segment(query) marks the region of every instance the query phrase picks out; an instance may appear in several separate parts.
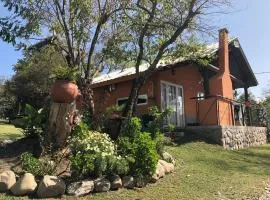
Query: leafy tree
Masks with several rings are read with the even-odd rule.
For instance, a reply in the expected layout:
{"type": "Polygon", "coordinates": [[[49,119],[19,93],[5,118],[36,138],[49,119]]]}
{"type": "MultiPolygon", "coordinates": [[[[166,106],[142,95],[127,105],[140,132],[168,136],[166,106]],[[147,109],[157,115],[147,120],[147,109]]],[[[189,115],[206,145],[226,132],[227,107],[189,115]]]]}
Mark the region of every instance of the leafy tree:
{"type": "Polygon", "coordinates": [[[66,59],[67,63],[70,68],[79,68],[82,73],[82,79],[78,82],[87,107],[89,107],[92,113],[94,113],[93,92],[90,86],[94,76],[103,71],[108,67],[108,60],[105,61],[104,50],[111,38],[119,33],[115,30],[114,22],[117,17],[117,13],[121,11],[126,5],[128,1],[89,0],[62,0],[46,1],[36,0],[32,1],[24,0],[0,0],[4,5],[13,15],[0,19],[1,23],[5,25],[0,33],[4,39],[9,42],[14,42],[16,37],[26,39],[32,36],[42,36],[41,32],[46,32],[58,39],[54,42],[59,48],[66,59]],[[25,32],[28,34],[20,34],[25,32]],[[16,28],[18,26],[22,28],[16,28]],[[11,32],[12,36],[9,35],[11,32]]]}
{"type": "Polygon", "coordinates": [[[65,66],[67,65],[60,52],[53,46],[47,46],[47,47],[37,50],[24,51],[24,57],[17,62],[14,67],[15,75],[10,79],[8,89],[10,93],[14,95],[23,108],[27,103],[37,108],[41,108],[44,104],[46,98],[49,94],[51,88],[52,82],[51,77],[55,69],[59,68],[59,66],[65,66]]]}
{"type": "Polygon", "coordinates": [[[213,20],[209,19],[215,14],[224,12],[226,7],[230,5],[230,0],[142,0],[132,1],[131,10],[125,10],[118,19],[123,23],[117,23],[117,27],[124,36],[116,38],[111,42],[118,43],[117,60],[127,60],[133,63],[136,71],[136,75],[125,111],[123,116],[131,117],[136,107],[136,104],[140,89],[149,77],[156,71],[159,64],[168,64],[174,58],[185,58],[188,60],[193,60],[206,65],[208,59],[203,59],[202,55],[203,51],[202,46],[198,44],[196,37],[198,34],[209,33],[213,30],[213,20]],[[140,70],[141,64],[148,65],[148,69],[142,72],[140,70]]]}
{"type": "Polygon", "coordinates": [[[5,85],[0,85],[0,118],[9,118],[11,120],[16,114],[16,98],[10,93],[8,89],[9,83],[7,80],[5,83],[5,85]]]}

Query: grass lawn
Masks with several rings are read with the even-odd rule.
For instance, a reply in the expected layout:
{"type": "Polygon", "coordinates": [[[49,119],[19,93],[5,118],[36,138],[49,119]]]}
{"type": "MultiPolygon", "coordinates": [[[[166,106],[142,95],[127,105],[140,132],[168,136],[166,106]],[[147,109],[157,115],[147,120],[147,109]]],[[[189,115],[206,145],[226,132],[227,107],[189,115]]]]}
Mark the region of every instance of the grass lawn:
{"type": "Polygon", "coordinates": [[[16,139],[24,136],[23,135],[23,133],[22,135],[21,129],[13,127],[15,126],[11,124],[9,124],[5,121],[1,120],[0,121],[0,140],[7,139],[16,139]]]}
{"type": "MultiPolygon", "coordinates": [[[[233,199],[242,199],[245,197],[259,197],[270,180],[270,144],[238,151],[228,151],[223,149],[219,146],[207,144],[202,142],[195,142],[173,147],[167,147],[168,151],[175,156],[177,163],[175,173],[166,176],[160,180],[155,184],[150,184],[145,188],[133,190],[122,189],[118,191],[98,194],[87,196],[81,199],[102,200],[102,199],[117,200],[157,200],[176,200],[180,199],[185,200],[191,200],[202,199],[209,200],[216,199],[220,200],[233,199]]],[[[5,199],[8,197],[0,194],[0,199],[5,199]]],[[[66,197],[69,199],[75,199],[71,197],[66,197]]]]}
{"type": "Polygon", "coordinates": [[[270,145],[265,145],[253,148],[237,151],[227,151],[218,146],[208,144],[201,142],[194,142],[175,147],[168,147],[168,151],[174,155],[177,160],[177,166],[174,174],[166,176],[155,184],[151,184],[145,188],[135,190],[121,190],[116,192],[112,192],[104,194],[98,194],[91,197],[84,197],[95,200],[103,199],[120,200],[124,199],[163,200],[175,200],[179,199],[186,200],[204,199],[206,200],[217,199],[221,200],[230,199],[242,199],[247,196],[252,197],[259,197],[270,180],[270,145]]]}

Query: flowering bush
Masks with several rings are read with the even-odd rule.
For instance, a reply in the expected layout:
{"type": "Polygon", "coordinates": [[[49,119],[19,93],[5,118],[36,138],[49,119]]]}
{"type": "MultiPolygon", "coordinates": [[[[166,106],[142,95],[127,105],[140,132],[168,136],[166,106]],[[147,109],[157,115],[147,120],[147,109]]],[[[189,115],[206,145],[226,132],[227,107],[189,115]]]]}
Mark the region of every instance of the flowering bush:
{"type": "Polygon", "coordinates": [[[107,134],[94,131],[89,131],[82,123],[77,127],[75,127],[75,131],[74,135],[70,140],[70,146],[73,154],[71,158],[72,166],[72,172],[80,176],[91,176],[98,177],[104,175],[109,175],[116,174],[123,175],[127,173],[128,169],[128,164],[123,157],[117,155],[116,150],[116,146],[107,134]]]}

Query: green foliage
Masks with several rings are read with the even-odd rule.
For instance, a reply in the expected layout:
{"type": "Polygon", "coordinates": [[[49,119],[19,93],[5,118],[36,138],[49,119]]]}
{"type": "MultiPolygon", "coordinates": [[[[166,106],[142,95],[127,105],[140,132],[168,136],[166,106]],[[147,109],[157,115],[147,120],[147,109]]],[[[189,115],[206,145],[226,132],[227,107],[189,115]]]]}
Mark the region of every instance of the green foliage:
{"type": "Polygon", "coordinates": [[[21,155],[22,166],[23,170],[27,170],[26,171],[35,175],[39,174],[40,168],[40,164],[38,159],[34,157],[33,156],[31,153],[26,152],[21,155]]]}
{"type": "Polygon", "coordinates": [[[14,96],[8,91],[8,87],[9,83],[8,81],[4,84],[6,85],[0,85],[0,118],[4,118],[3,119],[7,118],[10,120],[12,120],[15,116],[17,114],[16,111],[16,100],[14,96]]]}
{"type": "Polygon", "coordinates": [[[17,106],[20,102],[22,108],[21,112],[26,104],[30,104],[37,108],[41,108],[46,102],[46,98],[49,96],[53,81],[50,77],[53,73],[54,70],[60,66],[67,66],[60,52],[56,50],[54,46],[48,46],[38,50],[24,51],[24,57],[17,62],[14,67],[15,74],[13,76],[10,81],[6,82],[5,86],[8,93],[10,95],[16,100],[17,106]]]}
{"type": "Polygon", "coordinates": [[[143,177],[148,178],[152,175],[154,174],[158,160],[159,157],[156,149],[156,145],[155,141],[151,138],[150,134],[146,132],[142,132],[135,140],[134,143],[136,144],[134,157],[135,155],[135,162],[132,168],[133,174],[137,177],[143,177]]]}
{"type": "Polygon", "coordinates": [[[129,121],[125,123],[124,128],[122,128],[120,135],[121,136],[125,137],[129,137],[132,141],[133,140],[141,133],[142,126],[141,121],[139,118],[135,117],[134,117],[129,120],[129,121]]]}
{"type": "Polygon", "coordinates": [[[62,67],[58,67],[54,70],[54,74],[50,77],[53,77],[60,80],[66,80],[70,81],[75,82],[78,80],[79,74],[79,73],[77,68],[62,67]]]}
{"type": "Polygon", "coordinates": [[[156,149],[158,154],[161,155],[162,155],[164,151],[164,147],[166,144],[165,136],[161,133],[157,134],[156,135],[156,136],[154,140],[156,144],[156,149]]]}
{"type": "Polygon", "coordinates": [[[25,116],[22,118],[17,119],[13,121],[13,123],[15,126],[23,129],[23,132],[25,136],[39,136],[45,131],[47,123],[48,115],[49,112],[47,108],[37,110],[32,106],[28,104],[26,104],[25,112],[25,116]]]}
{"type": "Polygon", "coordinates": [[[89,131],[87,125],[83,123],[80,123],[79,126],[75,127],[74,132],[75,132],[69,142],[69,145],[73,153],[71,158],[72,166],[72,172],[78,176],[82,176],[99,177],[103,175],[109,175],[116,174],[123,175],[127,173],[129,169],[124,157],[117,155],[116,150],[115,144],[111,140],[107,134],[102,133],[94,131],[89,131]]]}
{"type": "Polygon", "coordinates": [[[120,154],[126,156],[127,160],[129,164],[132,175],[139,179],[148,179],[155,171],[157,162],[159,157],[158,152],[163,150],[162,141],[162,136],[156,136],[156,138],[152,138],[151,133],[141,131],[142,127],[140,118],[135,117],[126,123],[125,129],[121,132],[120,136],[117,141],[118,146],[118,150],[120,154]]]}
{"type": "MultiPolygon", "coordinates": [[[[153,118],[153,120],[149,122],[147,126],[146,127],[146,131],[151,133],[152,134],[152,138],[156,138],[159,133],[161,133],[161,131],[163,128],[163,123],[166,118],[170,115],[171,111],[171,109],[170,108],[166,108],[165,110],[161,112],[156,106],[149,108],[149,112],[150,114],[153,118]]],[[[167,127],[171,130],[168,131],[170,131],[175,128],[171,125],[170,125],[167,127]]]]}
{"type": "Polygon", "coordinates": [[[34,157],[31,153],[27,152],[26,152],[21,155],[22,167],[22,169],[36,176],[52,175],[52,174],[54,170],[54,166],[51,161],[47,160],[48,159],[40,160],[34,157]]]}

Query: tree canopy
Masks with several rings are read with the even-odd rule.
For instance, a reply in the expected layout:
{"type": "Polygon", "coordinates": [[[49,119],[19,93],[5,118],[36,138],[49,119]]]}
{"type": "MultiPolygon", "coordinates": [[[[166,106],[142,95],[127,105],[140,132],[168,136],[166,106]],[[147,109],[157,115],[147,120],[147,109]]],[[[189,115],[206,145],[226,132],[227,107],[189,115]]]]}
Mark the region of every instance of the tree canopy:
{"type": "Polygon", "coordinates": [[[24,57],[18,61],[14,68],[15,74],[9,82],[8,87],[9,92],[13,94],[19,102],[24,105],[27,103],[39,108],[43,106],[45,98],[49,95],[53,80],[50,78],[53,74],[56,69],[61,66],[66,66],[65,60],[60,53],[56,50],[54,46],[48,46],[38,50],[24,51],[24,57]]]}
{"type": "Polygon", "coordinates": [[[0,24],[1,30],[0,35],[4,40],[15,43],[17,38],[32,39],[35,37],[53,36],[57,39],[56,44],[65,58],[69,67],[74,68],[80,67],[82,78],[81,90],[87,105],[91,105],[91,109],[94,113],[93,94],[89,86],[96,75],[102,72],[104,73],[116,68],[131,67],[135,67],[137,76],[130,95],[129,102],[126,108],[130,111],[134,110],[135,104],[140,88],[145,81],[156,69],[161,60],[170,60],[177,57],[191,57],[195,55],[194,53],[199,51],[197,40],[198,34],[209,34],[213,29],[213,21],[215,14],[224,12],[230,4],[230,0],[127,0],[123,1],[109,0],[55,0],[51,1],[37,0],[30,1],[26,0],[0,0],[4,5],[10,11],[11,15],[0,19],[0,24]],[[142,73],[140,73],[140,64],[149,64],[149,69],[142,73]]]}

